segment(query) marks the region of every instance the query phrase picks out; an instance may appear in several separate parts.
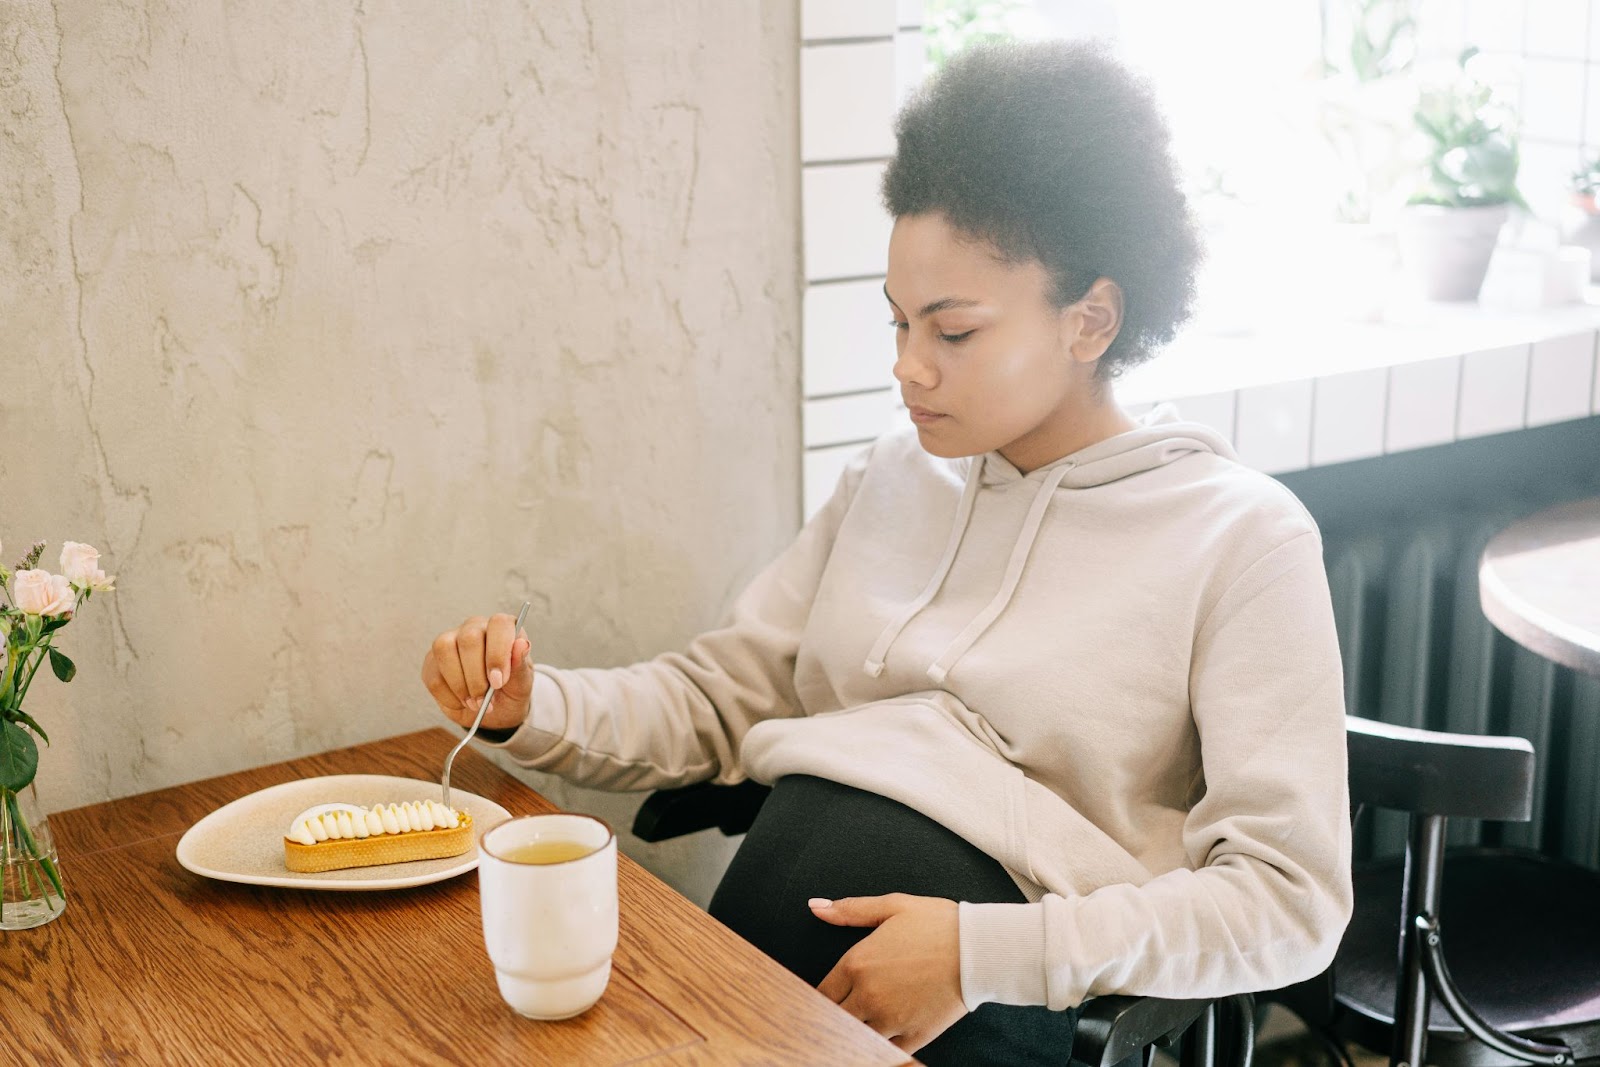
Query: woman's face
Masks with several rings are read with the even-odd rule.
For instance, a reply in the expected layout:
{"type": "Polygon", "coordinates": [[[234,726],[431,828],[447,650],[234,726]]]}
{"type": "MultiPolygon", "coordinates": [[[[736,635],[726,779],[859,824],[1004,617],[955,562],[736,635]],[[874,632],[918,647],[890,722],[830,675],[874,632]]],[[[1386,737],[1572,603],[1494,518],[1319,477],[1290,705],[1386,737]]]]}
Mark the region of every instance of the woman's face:
{"type": "Polygon", "coordinates": [[[967,456],[997,450],[1024,473],[1130,426],[1110,398],[1110,390],[1093,382],[1095,362],[1114,338],[1121,319],[1121,296],[1114,283],[1101,278],[1081,301],[1060,310],[1050,302],[1051,278],[1040,262],[1005,263],[991,245],[962,236],[939,213],[899,217],[891,235],[885,291],[898,335],[894,372],[925,450],[940,457],[967,456]]]}

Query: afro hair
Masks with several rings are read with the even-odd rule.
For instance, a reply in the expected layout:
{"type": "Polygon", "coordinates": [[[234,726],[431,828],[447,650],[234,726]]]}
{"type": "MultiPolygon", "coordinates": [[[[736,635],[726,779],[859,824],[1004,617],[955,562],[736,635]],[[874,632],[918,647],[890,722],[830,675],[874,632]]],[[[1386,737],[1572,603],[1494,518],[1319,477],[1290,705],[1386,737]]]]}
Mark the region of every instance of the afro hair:
{"type": "Polygon", "coordinates": [[[1098,46],[1079,42],[979,43],[960,53],[920,88],[899,113],[896,123],[897,148],[883,179],[884,202],[892,217],[940,212],[957,231],[989,243],[1006,261],[1039,261],[1054,279],[1056,305],[1063,308],[1081,298],[1099,277],[1113,279],[1123,292],[1124,316],[1120,332],[1098,363],[1097,377],[1110,380],[1170,342],[1191,311],[1203,248],[1170,151],[1170,136],[1148,85],[1098,46]]]}

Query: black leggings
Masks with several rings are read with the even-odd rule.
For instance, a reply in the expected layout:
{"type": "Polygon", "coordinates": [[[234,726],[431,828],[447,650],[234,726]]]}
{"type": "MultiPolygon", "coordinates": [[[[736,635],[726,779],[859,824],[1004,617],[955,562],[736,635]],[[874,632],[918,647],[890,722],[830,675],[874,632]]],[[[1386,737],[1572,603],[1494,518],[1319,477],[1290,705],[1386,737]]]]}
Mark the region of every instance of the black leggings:
{"type": "MultiPolygon", "coordinates": [[[[778,781],[720,883],[708,908],[712,915],[814,987],[848,949],[872,932],[871,928],[837,927],[813,916],[807,899],[876,896],[898,892],[973,902],[1025,902],[1025,898],[1001,865],[945,827],[901,804],[878,795],[811,776],[786,776],[778,781]]],[[[926,1065],[1046,1065],[1062,1067],[1069,1061],[1079,1009],[1052,1011],[1040,1006],[988,1004],[980,1006],[914,1055],[926,1065]]]]}

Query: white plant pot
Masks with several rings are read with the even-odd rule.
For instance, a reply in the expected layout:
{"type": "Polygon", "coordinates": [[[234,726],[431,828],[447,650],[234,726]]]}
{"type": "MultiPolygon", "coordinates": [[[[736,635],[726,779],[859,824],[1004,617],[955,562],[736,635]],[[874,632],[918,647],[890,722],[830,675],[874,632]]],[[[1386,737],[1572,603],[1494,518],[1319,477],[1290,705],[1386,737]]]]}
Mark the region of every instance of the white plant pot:
{"type": "Polygon", "coordinates": [[[1406,270],[1417,282],[1424,298],[1443,301],[1473,301],[1477,299],[1502,227],[1508,217],[1509,205],[1497,205],[1459,208],[1434,205],[1408,205],[1402,210],[1397,233],[1401,260],[1406,270]]]}

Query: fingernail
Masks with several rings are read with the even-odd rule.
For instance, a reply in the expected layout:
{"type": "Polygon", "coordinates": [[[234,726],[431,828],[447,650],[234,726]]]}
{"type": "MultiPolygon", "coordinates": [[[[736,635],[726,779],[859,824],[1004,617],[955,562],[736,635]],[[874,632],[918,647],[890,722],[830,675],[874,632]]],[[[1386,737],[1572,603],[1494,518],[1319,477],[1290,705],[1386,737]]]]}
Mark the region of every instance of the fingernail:
{"type": "Polygon", "coordinates": [[[489,678],[491,688],[497,689],[502,687],[503,683],[503,674],[498,668],[490,671],[489,678]]]}
{"type": "Polygon", "coordinates": [[[825,909],[831,907],[834,902],[826,898],[810,898],[808,901],[808,906],[814,909],[825,909]]]}

